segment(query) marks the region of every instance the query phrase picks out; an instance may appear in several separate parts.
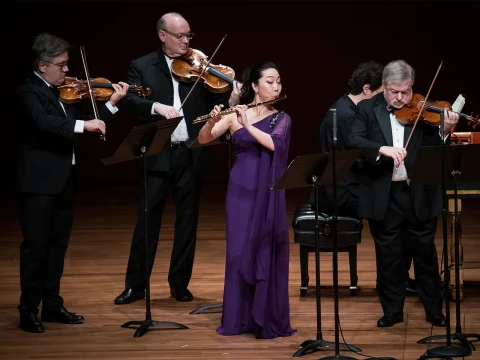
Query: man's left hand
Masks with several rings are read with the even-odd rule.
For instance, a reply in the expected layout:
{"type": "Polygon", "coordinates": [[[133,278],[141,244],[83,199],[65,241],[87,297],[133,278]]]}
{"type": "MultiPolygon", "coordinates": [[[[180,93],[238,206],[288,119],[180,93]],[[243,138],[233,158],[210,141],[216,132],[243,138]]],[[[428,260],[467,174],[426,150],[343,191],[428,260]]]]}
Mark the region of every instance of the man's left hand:
{"type": "Polygon", "coordinates": [[[116,105],[126,94],[128,90],[129,86],[128,84],[123,82],[119,82],[118,84],[112,84],[114,91],[109,101],[112,106],[116,106],[116,105]]]}
{"type": "Polygon", "coordinates": [[[455,127],[459,120],[459,115],[456,113],[452,111],[445,109],[444,112],[444,131],[446,135],[450,133],[455,127]]]}

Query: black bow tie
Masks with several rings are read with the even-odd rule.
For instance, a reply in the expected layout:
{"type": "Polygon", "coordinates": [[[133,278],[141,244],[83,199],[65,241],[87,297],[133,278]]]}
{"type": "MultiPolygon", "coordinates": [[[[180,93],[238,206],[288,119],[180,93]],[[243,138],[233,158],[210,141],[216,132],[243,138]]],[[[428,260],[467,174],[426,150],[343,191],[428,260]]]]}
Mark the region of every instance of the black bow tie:
{"type": "Polygon", "coordinates": [[[397,110],[393,107],[387,104],[386,107],[388,112],[390,113],[394,113],[395,110],[397,110]]]}
{"type": "Polygon", "coordinates": [[[57,99],[58,97],[59,99],[60,93],[60,92],[57,87],[51,86],[50,85],[50,89],[57,99]]]}

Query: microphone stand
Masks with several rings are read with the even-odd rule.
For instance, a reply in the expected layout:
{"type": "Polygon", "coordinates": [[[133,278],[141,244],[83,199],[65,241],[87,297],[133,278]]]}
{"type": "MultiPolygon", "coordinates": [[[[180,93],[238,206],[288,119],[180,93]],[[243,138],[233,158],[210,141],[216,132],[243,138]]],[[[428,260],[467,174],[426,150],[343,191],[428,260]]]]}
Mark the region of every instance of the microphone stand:
{"type": "Polygon", "coordinates": [[[330,360],[334,359],[349,360],[356,360],[355,358],[348,356],[340,355],[339,350],[339,326],[340,318],[339,320],[338,287],[338,260],[337,227],[338,214],[337,197],[336,190],[337,192],[336,177],[336,157],[337,135],[337,114],[336,109],[330,109],[333,115],[333,136],[332,159],[333,169],[332,173],[333,205],[332,228],[333,232],[333,274],[334,296],[334,310],[335,332],[335,355],[324,357],[318,360],[330,360]]]}

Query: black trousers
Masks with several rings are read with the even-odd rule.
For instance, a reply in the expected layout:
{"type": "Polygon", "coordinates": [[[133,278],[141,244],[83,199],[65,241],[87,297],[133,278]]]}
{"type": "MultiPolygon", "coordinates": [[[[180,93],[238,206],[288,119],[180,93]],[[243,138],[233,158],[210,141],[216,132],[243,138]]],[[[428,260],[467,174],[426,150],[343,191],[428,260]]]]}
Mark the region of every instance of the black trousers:
{"type": "MultiPolygon", "coordinates": [[[[183,147],[171,148],[170,170],[166,172],[147,172],[147,196],[148,222],[149,276],[152,270],[158,243],[163,211],[168,190],[172,186],[176,212],[174,240],[168,277],[168,281],[171,288],[187,288],[191,277],[194,260],[198,214],[200,182],[200,177],[196,175],[190,149],[183,147]]],[[[137,222],[134,232],[131,247],[126,276],[126,288],[145,289],[145,244],[143,195],[141,193],[140,198],[137,222]]]]}
{"type": "Polygon", "coordinates": [[[371,233],[375,242],[377,269],[377,278],[380,300],[384,313],[398,314],[403,311],[404,302],[406,291],[405,283],[407,274],[405,270],[411,265],[406,263],[405,248],[411,252],[413,259],[415,275],[418,287],[418,294],[427,312],[440,314],[442,305],[442,292],[436,248],[434,243],[437,221],[436,217],[425,222],[419,222],[415,214],[410,189],[406,182],[392,182],[387,209],[384,219],[380,221],[369,220],[371,233]]]}
{"type": "Polygon", "coordinates": [[[20,248],[20,278],[21,288],[20,307],[26,311],[38,312],[38,307],[41,302],[43,310],[56,308],[63,305],[63,299],[60,295],[60,280],[63,273],[65,256],[67,249],[73,221],[74,170],[72,169],[65,188],[60,194],[48,195],[25,193],[19,194],[19,218],[23,237],[23,241],[20,248]]]}

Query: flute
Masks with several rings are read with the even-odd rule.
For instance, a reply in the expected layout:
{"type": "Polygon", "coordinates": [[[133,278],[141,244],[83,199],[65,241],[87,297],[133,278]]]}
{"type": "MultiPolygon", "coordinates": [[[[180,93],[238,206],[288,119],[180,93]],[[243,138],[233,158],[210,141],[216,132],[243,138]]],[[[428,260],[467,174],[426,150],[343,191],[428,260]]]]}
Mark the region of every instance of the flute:
{"type": "MultiPolygon", "coordinates": [[[[272,104],[278,101],[286,99],[288,97],[285,95],[283,96],[277,97],[270,100],[265,101],[254,104],[251,104],[247,105],[247,108],[252,108],[261,105],[265,105],[272,104]]],[[[207,115],[201,116],[192,121],[192,124],[196,124],[204,122],[213,117],[209,114],[207,115]]],[[[221,116],[229,114],[235,112],[235,108],[229,108],[218,113],[216,116],[221,116]]]]}

